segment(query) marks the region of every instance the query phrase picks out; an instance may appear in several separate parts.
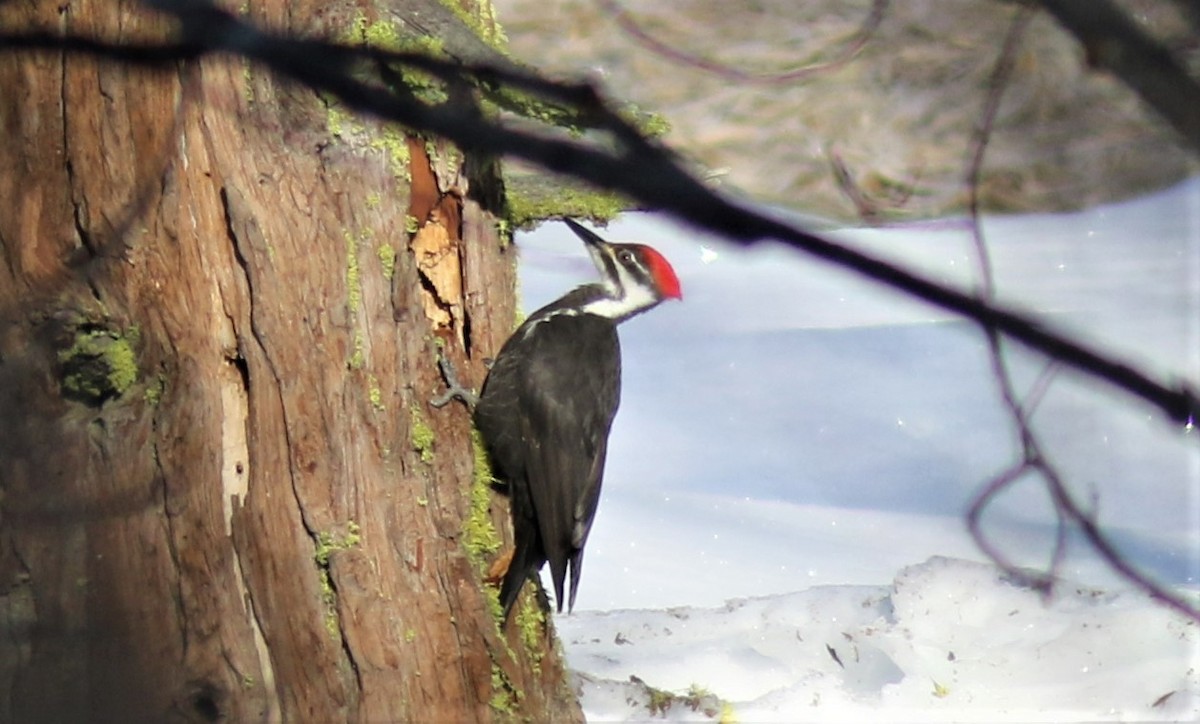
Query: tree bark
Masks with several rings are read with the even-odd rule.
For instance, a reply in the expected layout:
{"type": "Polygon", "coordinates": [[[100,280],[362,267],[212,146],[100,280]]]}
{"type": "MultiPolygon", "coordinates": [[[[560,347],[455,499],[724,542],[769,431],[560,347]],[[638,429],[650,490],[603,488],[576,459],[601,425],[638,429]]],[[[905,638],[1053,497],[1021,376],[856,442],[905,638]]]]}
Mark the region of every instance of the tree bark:
{"type": "MultiPolygon", "coordinates": [[[[337,721],[581,719],[548,623],[536,615],[531,595],[523,622],[501,633],[480,570],[507,535],[507,509],[474,468],[469,416],[460,405],[434,410],[427,401],[441,386],[434,358],[440,346],[474,384],[513,326],[514,250],[497,231],[498,182],[488,159],[464,158],[446,144],[348,117],[306,89],[284,84],[236,58],[209,58],[165,72],[44,54],[0,57],[0,117],[6,134],[0,156],[0,579],[0,721],[278,720],[337,721]]],[[[125,40],[165,37],[171,28],[134,2],[3,3],[0,24],[10,28],[54,28],[125,40]]],[[[370,7],[264,0],[250,8],[254,21],[290,32],[338,36],[370,7]]]]}

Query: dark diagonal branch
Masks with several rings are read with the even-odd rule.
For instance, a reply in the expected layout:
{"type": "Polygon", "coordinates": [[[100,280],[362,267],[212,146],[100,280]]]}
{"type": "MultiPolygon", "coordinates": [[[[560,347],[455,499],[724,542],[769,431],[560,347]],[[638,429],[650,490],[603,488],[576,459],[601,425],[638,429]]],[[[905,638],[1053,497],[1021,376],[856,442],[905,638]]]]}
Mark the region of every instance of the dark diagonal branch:
{"type": "Polygon", "coordinates": [[[469,66],[412,53],[395,53],[310,40],[294,39],[261,30],[209,4],[198,1],[159,4],[158,8],[180,19],[184,41],[162,45],[124,46],[76,36],[0,34],[0,52],[19,50],[48,50],[96,56],[146,65],[171,64],[207,53],[229,52],[249,58],[284,76],[336,97],[353,110],[446,137],[468,151],[517,157],[626,195],[645,205],[745,245],[771,238],[964,317],[1087,374],[1104,380],[1160,409],[1171,420],[1182,423],[1197,416],[1200,406],[1196,393],[1185,384],[1156,381],[1134,367],[1049,328],[1030,317],[986,302],[855,250],[840,245],[718,195],[686,172],[669,150],[645,137],[606,105],[588,84],[560,84],[521,71],[484,66],[469,66]],[[361,80],[350,70],[368,63],[406,64],[457,85],[465,81],[506,84],[577,108],[589,126],[609,132],[618,143],[614,151],[579,140],[550,138],[482,119],[473,104],[455,103],[428,105],[392,92],[382,81],[361,80]]]}
{"type": "Polygon", "coordinates": [[[1077,370],[1103,380],[1153,405],[1180,425],[1200,414],[1200,398],[1187,384],[1157,381],[1133,366],[1048,327],[1029,316],[982,301],[973,296],[826,239],[717,194],[685,171],[668,149],[648,139],[603,102],[588,84],[560,84],[517,70],[457,63],[410,53],[395,53],[310,40],[294,39],[261,30],[209,4],[198,1],[161,4],[158,8],[178,18],[184,30],[182,43],[131,49],[74,36],[0,34],[0,53],[17,49],[77,53],[145,64],[175,63],[205,53],[230,53],[247,57],[284,76],[336,97],[350,109],[448,138],[465,150],[521,158],[558,173],[574,176],[601,188],[618,191],[644,205],[742,244],[775,239],[811,256],[849,270],[975,322],[1077,370]],[[405,64],[457,85],[463,82],[503,83],[576,108],[588,126],[606,131],[618,142],[613,150],[580,140],[553,138],[482,119],[472,103],[429,105],[392,93],[384,82],[359,79],[351,69],[378,62],[405,64]]]}
{"type": "MultiPolygon", "coordinates": [[[[1040,5],[1052,14],[1060,24],[1079,39],[1085,49],[1089,64],[1111,72],[1159,112],[1194,149],[1200,151],[1200,83],[1193,79],[1167,49],[1144,32],[1109,0],[1040,0],[1040,5]]],[[[1197,14],[1194,10],[1188,17],[1194,22],[1197,14]]]]}
{"type": "Polygon", "coordinates": [[[1189,23],[1195,33],[1200,34],[1200,3],[1195,2],[1195,0],[1172,0],[1173,3],[1189,23]]]}

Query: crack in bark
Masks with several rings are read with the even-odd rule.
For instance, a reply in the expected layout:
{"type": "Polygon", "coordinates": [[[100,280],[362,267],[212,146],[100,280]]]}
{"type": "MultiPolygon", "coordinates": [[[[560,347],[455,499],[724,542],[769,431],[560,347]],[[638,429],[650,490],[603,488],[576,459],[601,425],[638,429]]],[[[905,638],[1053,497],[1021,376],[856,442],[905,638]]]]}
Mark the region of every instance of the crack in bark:
{"type": "MultiPolygon", "coordinates": [[[[230,539],[234,575],[243,608],[251,631],[258,660],[257,673],[261,676],[266,709],[263,715],[266,721],[278,721],[281,717],[273,664],[263,631],[262,621],[255,607],[250,584],[234,534],[233,521],[247,494],[251,469],[248,441],[250,384],[248,367],[238,340],[239,349],[224,351],[226,364],[233,366],[233,377],[228,369],[222,377],[222,460],[221,464],[222,504],[226,534],[230,539]],[[234,388],[231,400],[225,395],[230,386],[234,388]]],[[[237,667],[227,648],[222,647],[222,657],[239,682],[251,680],[237,667]]],[[[222,297],[222,309],[232,337],[236,342],[236,319],[225,304],[226,300],[222,297]]]]}
{"type": "MultiPolygon", "coordinates": [[[[238,585],[241,590],[243,607],[247,613],[259,659],[259,666],[263,679],[263,688],[267,698],[267,710],[264,714],[264,720],[269,721],[281,720],[281,708],[270,649],[267,644],[260,615],[255,604],[250,584],[246,577],[245,569],[241,563],[241,557],[236,544],[232,544],[233,560],[238,585]]],[[[231,669],[244,679],[244,677],[230,659],[227,651],[222,652],[231,669]]]]}
{"type": "Polygon", "coordinates": [[[63,156],[65,160],[64,166],[67,179],[67,196],[72,208],[72,218],[79,246],[87,252],[89,258],[96,258],[97,252],[90,234],[84,226],[82,205],[76,193],[76,176],[71,158],[71,149],[68,114],[69,104],[67,96],[68,80],[68,59],[65,52],[61,57],[60,90],[59,88],[61,115],[60,113],[63,156]]]}
{"type": "Polygon", "coordinates": [[[189,620],[184,602],[186,598],[183,588],[183,577],[171,503],[168,488],[168,477],[162,465],[158,442],[160,430],[159,423],[159,407],[155,406],[151,415],[150,452],[157,482],[160,488],[167,548],[172,564],[174,575],[174,591],[173,602],[180,625],[181,651],[183,658],[187,656],[189,645],[189,620]]]}
{"type": "MultiPolygon", "coordinates": [[[[455,315],[452,303],[443,298],[433,280],[418,264],[417,269],[417,275],[421,289],[427,294],[429,299],[435,308],[444,313],[450,320],[449,328],[454,331],[455,315]]],[[[439,320],[430,318],[431,325],[436,330],[440,325],[439,320]]]]}
{"type": "Polygon", "coordinates": [[[269,348],[257,322],[254,271],[242,247],[242,240],[234,227],[236,213],[233,208],[227,187],[222,187],[219,193],[223,211],[227,236],[232,246],[234,256],[245,277],[248,291],[249,314],[251,335],[261,352],[274,381],[274,388],[282,420],[282,427],[286,445],[289,452],[287,459],[290,485],[305,529],[316,544],[316,532],[312,524],[306,518],[303,502],[295,485],[295,467],[290,452],[293,446],[287,418],[287,411],[282,396],[283,381],[277,367],[270,354],[269,348]]]}
{"type": "MultiPolygon", "coordinates": [[[[461,320],[463,352],[466,359],[468,360],[472,359],[474,345],[472,340],[473,332],[472,317],[469,306],[464,296],[462,307],[462,320],[461,320]]],[[[464,270],[463,279],[463,289],[468,289],[466,277],[464,270]]]]}
{"type": "MultiPolygon", "coordinates": [[[[65,165],[68,181],[68,191],[70,202],[72,206],[72,217],[75,230],[81,247],[87,251],[89,258],[95,258],[98,254],[90,232],[86,229],[82,219],[82,204],[75,194],[75,175],[72,162],[68,160],[65,165]]],[[[66,134],[64,128],[64,151],[66,154],[66,134]]]]}
{"type": "MultiPolygon", "coordinates": [[[[240,238],[234,227],[234,215],[226,187],[221,187],[219,193],[224,217],[226,233],[235,258],[246,280],[251,333],[275,381],[274,389],[278,392],[282,383],[255,323],[255,312],[254,275],[248,261],[241,248],[240,238]]],[[[250,613],[265,680],[270,678],[271,701],[279,707],[278,694],[274,687],[274,669],[259,612],[254,604],[253,590],[241,564],[241,557],[236,545],[233,545],[234,563],[239,576],[239,581],[245,592],[245,605],[250,613]]],[[[243,378],[247,400],[250,394],[248,376],[243,378]]],[[[294,479],[290,453],[288,457],[289,478],[294,479]]],[[[290,447],[285,416],[284,423],[285,443],[290,447]]],[[[243,342],[234,325],[235,338],[240,346],[243,342]]],[[[283,404],[281,396],[277,401],[282,408],[283,404]]],[[[301,507],[301,518],[303,523],[303,511],[301,507]]],[[[248,468],[252,463],[247,459],[248,468]]]]}
{"type": "Polygon", "coordinates": [[[8,239],[0,232],[0,253],[3,257],[4,263],[10,278],[16,284],[18,277],[16,266],[14,259],[15,249],[9,239],[8,239]]]}
{"type": "Polygon", "coordinates": [[[169,498],[167,476],[162,467],[158,449],[158,423],[156,414],[152,417],[151,430],[151,454],[158,482],[161,492],[167,548],[172,564],[174,575],[174,590],[173,602],[180,625],[181,647],[182,657],[186,658],[189,645],[189,624],[183,587],[183,579],[174,523],[174,517],[169,498]]]}
{"type": "Polygon", "coordinates": [[[342,651],[353,674],[355,679],[355,684],[360,696],[363,692],[363,682],[361,673],[353,652],[346,635],[346,630],[340,613],[337,613],[336,602],[338,600],[338,589],[331,574],[328,577],[330,588],[332,590],[335,601],[335,612],[341,647],[342,651]]]}
{"type": "MultiPolygon", "coordinates": [[[[269,352],[256,320],[255,290],[253,269],[242,247],[242,240],[235,227],[235,211],[227,188],[223,186],[218,193],[223,210],[227,237],[231,244],[235,259],[244,274],[247,286],[251,335],[261,352],[274,381],[272,385],[280,411],[285,446],[287,450],[288,480],[305,533],[311,540],[315,554],[321,543],[318,531],[308,519],[303,501],[296,484],[296,471],[291,453],[293,443],[282,393],[282,378],[269,352]]],[[[333,596],[333,613],[336,618],[340,648],[354,676],[357,691],[361,694],[364,689],[360,671],[346,636],[345,627],[337,610],[338,590],[332,576],[327,572],[328,584],[333,596]]],[[[255,620],[261,631],[261,625],[255,610],[255,620]]]]}

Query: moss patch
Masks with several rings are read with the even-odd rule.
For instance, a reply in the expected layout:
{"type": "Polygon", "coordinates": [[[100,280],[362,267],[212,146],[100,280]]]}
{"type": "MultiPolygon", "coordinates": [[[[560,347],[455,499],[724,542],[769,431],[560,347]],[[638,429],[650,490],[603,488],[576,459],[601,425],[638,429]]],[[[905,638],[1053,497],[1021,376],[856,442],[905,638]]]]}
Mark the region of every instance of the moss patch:
{"type": "Polygon", "coordinates": [[[493,3],[488,0],[482,0],[476,4],[477,14],[473,15],[467,12],[459,3],[452,0],[442,0],[442,4],[452,12],[483,41],[503,54],[507,54],[508,40],[497,20],[493,3]]]}
{"type": "Polygon", "coordinates": [[[383,393],[378,383],[378,379],[371,373],[368,377],[368,394],[369,400],[373,408],[378,412],[382,412],[386,409],[383,400],[383,393]]]}
{"type": "Polygon", "coordinates": [[[438,57],[444,55],[444,42],[441,38],[422,34],[402,33],[395,23],[384,21],[371,22],[360,12],[353,21],[350,28],[341,39],[345,42],[355,44],[363,44],[377,49],[395,52],[412,52],[438,57]]]}
{"type": "Polygon", "coordinates": [[[349,368],[355,370],[361,369],[365,363],[365,344],[363,335],[361,330],[356,327],[352,332],[351,347],[351,354],[347,362],[349,368]]]}
{"type": "Polygon", "coordinates": [[[377,253],[385,280],[390,281],[394,278],[396,263],[396,252],[388,243],[383,243],[377,249],[377,253]]]}
{"type": "Polygon", "coordinates": [[[340,638],[340,626],[336,606],[336,593],[330,574],[330,563],[332,555],[336,552],[357,547],[361,542],[360,528],[353,520],[346,525],[346,533],[340,536],[328,531],[317,532],[314,554],[314,561],[317,567],[322,601],[325,606],[325,614],[324,621],[327,632],[334,638],[340,638]]]}
{"type": "Polygon", "coordinates": [[[410,409],[410,419],[411,429],[410,436],[412,447],[419,455],[422,462],[427,463],[432,463],[434,456],[435,435],[432,429],[425,420],[418,406],[414,404],[410,409]]]}
{"type": "Polygon", "coordinates": [[[96,406],[123,394],[138,380],[139,372],[134,348],[140,339],[138,327],[131,327],[123,332],[93,328],[82,328],[76,332],[70,347],[59,351],[58,357],[63,392],[65,397],[96,406]]]}
{"type": "Polygon", "coordinates": [[[540,673],[541,669],[540,665],[544,655],[542,643],[545,629],[545,614],[535,601],[529,605],[519,606],[515,616],[515,622],[519,632],[521,642],[528,653],[532,668],[535,673],[540,673]]]}
{"type": "Polygon", "coordinates": [[[346,550],[356,547],[361,543],[361,530],[356,522],[350,521],[346,527],[346,534],[339,536],[333,533],[324,531],[318,533],[314,559],[319,567],[328,568],[329,561],[332,554],[337,551],[346,550]]]}
{"type": "Polygon", "coordinates": [[[408,145],[407,134],[396,125],[386,125],[375,135],[371,139],[368,144],[374,150],[384,152],[387,156],[390,170],[396,180],[405,184],[411,183],[410,154],[408,145]]]}
{"type": "MultiPolygon", "coordinates": [[[[370,22],[360,13],[353,22],[349,31],[342,38],[348,44],[363,45],[385,51],[419,54],[437,58],[445,56],[444,41],[439,37],[402,31],[402,26],[382,20],[370,22]]],[[[425,73],[400,66],[393,66],[392,70],[415,97],[429,104],[440,104],[448,98],[443,82],[425,73]]]]}
{"type": "Polygon", "coordinates": [[[144,398],[147,403],[152,406],[157,406],[161,401],[162,396],[165,392],[166,382],[165,378],[162,374],[158,374],[147,386],[144,393],[144,398]]]}
{"type": "Polygon", "coordinates": [[[362,304],[362,295],[361,272],[358,257],[358,241],[349,230],[344,230],[343,235],[346,246],[346,256],[345,279],[347,298],[347,312],[351,322],[352,331],[351,336],[351,352],[346,365],[353,370],[361,369],[365,363],[365,344],[362,332],[356,320],[358,311],[362,304]]]}
{"type": "Polygon", "coordinates": [[[725,717],[726,709],[732,717],[732,707],[726,702],[722,700],[705,687],[693,683],[682,698],[682,703],[694,712],[702,713],[709,718],[725,717]]]}
{"type": "Polygon", "coordinates": [[[646,691],[648,698],[646,707],[651,716],[660,716],[665,717],[671,708],[676,698],[671,692],[646,685],[646,691]]]}
{"type": "Polygon", "coordinates": [[[255,94],[253,82],[253,78],[250,61],[247,59],[243,59],[242,64],[243,99],[249,104],[255,102],[255,94]]]}
{"type": "Polygon", "coordinates": [[[326,127],[331,136],[342,138],[350,129],[355,128],[357,123],[352,115],[339,104],[335,101],[331,99],[326,99],[327,114],[326,121],[326,127]]]}
{"type": "MultiPolygon", "coordinates": [[[[351,113],[331,95],[323,95],[326,106],[326,129],[331,136],[345,142],[357,150],[368,149],[386,154],[389,169],[394,179],[405,184],[411,182],[410,163],[406,129],[396,124],[369,124],[351,113]]],[[[367,25],[360,16],[362,27],[348,34],[346,41],[364,43],[368,33],[377,40],[386,37],[385,22],[367,25]]],[[[413,93],[419,97],[433,81],[414,78],[411,83],[413,93]]],[[[377,208],[381,199],[377,192],[367,198],[367,208],[377,208]]],[[[444,90],[438,87],[428,92],[435,95],[439,93],[444,97],[444,90]]],[[[407,73],[399,72],[406,84],[410,82],[407,73]]]]}
{"type": "MultiPolygon", "coordinates": [[[[478,431],[473,429],[471,434],[473,454],[473,479],[470,491],[470,506],[468,514],[464,521],[462,538],[469,560],[481,574],[486,566],[486,559],[501,548],[501,542],[490,516],[491,509],[492,487],[496,482],[491,470],[490,464],[482,438],[478,431]]],[[[495,606],[498,620],[501,614],[498,599],[495,606]]],[[[496,593],[489,586],[488,592],[496,593]]]]}
{"type": "Polygon", "coordinates": [[[362,305],[362,298],[361,273],[358,258],[358,241],[350,231],[346,230],[343,233],[346,244],[346,270],[345,275],[347,291],[347,306],[352,314],[362,305]]]}
{"type": "MultiPolygon", "coordinates": [[[[501,540],[491,521],[492,488],[496,483],[481,435],[473,427],[471,434],[473,457],[473,478],[469,496],[469,510],[463,524],[462,539],[469,560],[478,573],[484,574],[488,560],[501,546],[501,540]]],[[[485,605],[492,617],[499,649],[488,651],[493,663],[492,690],[489,706],[501,720],[512,718],[524,695],[505,674],[497,662],[501,656],[514,661],[517,657],[510,646],[502,628],[503,612],[497,587],[485,584],[482,588],[485,605]]],[[[545,627],[545,617],[539,607],[535,604],[519,606],[515,614],[521,645],[527,650],[530,663],[535,672],[539,672],[544,653],[542,649],[545,627]]]]}
{"type": "Polygon", "coordinates": [[[618,112],[628,123],[636,128],[644,135],[649,138],[661,138],[671,131],[671,124],[666,117],[658,113],[646,111],[634,103],[627,103],[620,108],[618,112]]]}
{"type": "Polygon", "coordinates": [[[544,220],[563,217],[586,218],[601,222],[607,222],[623,211],[630,209],[633,203],[616,194],[590,189],[576,182],[555,177],[539,176],[518,176],[506,179],[508,190],[506,219],[511,228],[520,229],[532,228],[544,220]]]}
{"type": "MultiPolygon", "coordinates": [[[[692,684],[683,695],[651,686],[637,676],[630,676],[631,682],[645,698],[645,705],[651,717],[665,717],[675,707],[683,707],[707,720],[717,720],[723,724],[735,724],[737,720],[731,705],[714,694],[706,688],[697,684],[692,684]]],[[[682,718],[687,719],[699,717],[690,717],[685,714],[682,718]]]]}
{"type": "Polygon", "coordinates": [[[515,715],[517,706],[523,694],[513,683],[497,663],[492,662],[492,679],[491,683],[492,695],[489,701],[489,706],[496,714],[500,715],[505,719],[511,718],[515,715]]]}

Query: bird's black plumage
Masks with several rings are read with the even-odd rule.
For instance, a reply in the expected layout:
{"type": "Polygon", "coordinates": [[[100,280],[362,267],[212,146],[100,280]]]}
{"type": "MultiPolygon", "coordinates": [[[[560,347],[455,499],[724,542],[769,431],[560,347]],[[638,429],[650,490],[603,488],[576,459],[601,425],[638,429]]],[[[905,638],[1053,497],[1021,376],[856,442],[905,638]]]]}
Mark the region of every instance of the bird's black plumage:
{"type": "Polygon", "coordinates": [[[558,607],[562,611],[565,578],[569,567],[571,575],[568,601],[573,606],[581,569],[583,547],[591,527],[600,494],[609,431],[619,403],[620,373],[619,342],[613,321],[587,313],[563,313],[541,320],[535,315],[526,325],[536,325],[536,334],[528,334],[523,326],[507,341],[490,372],[474,415],[483,440],[499,444],[488,444],[497,476],[509,484],[517,547],[501,588],[500,600],[507,617],[525,580],[549,561],[558,607]]]}
{"type": "Polygon", "coordinates": [[[588,230],[568,222],[586,243],[604,282],[582,286],[533,313],[504,344],[488,374],[473,416],[486,446],[497,477],[508,485],[516,548],[499,593],[506,620],[525,581],[549,561],[558,610],[562,611],[568,571],[570,579],[566,602],[572,609],[580,579],[583,551],[598,506],[609,432],[619,404],[621,369],[617,324],[665,299],[680,297],[678,280],[665,259],[647,246],[609,244],[588,230]]]}

